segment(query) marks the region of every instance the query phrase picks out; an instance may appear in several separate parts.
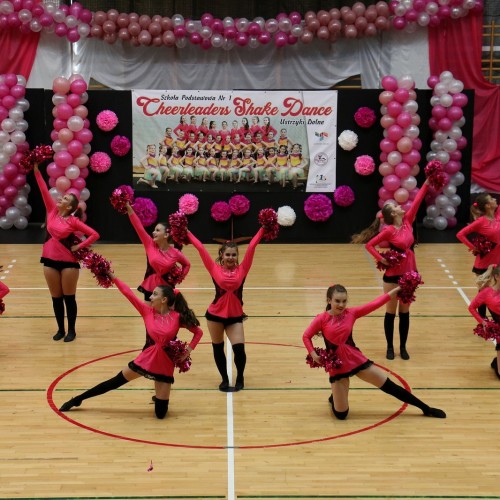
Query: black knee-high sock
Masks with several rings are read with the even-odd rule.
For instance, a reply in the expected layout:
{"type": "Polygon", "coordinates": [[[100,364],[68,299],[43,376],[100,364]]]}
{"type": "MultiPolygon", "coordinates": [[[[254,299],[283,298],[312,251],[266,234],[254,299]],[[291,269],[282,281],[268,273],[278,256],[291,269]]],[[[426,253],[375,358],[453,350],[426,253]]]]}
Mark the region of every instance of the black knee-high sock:
{"type": "Polygon", "coordinates": [[[220,343],[212,343],[213,353],[214,359],[219,372],[222,378],[222,382],[229,382],[227,371],[227,365],[226,356],[224,350],[224,342],[220,343]]]}
{"type": "Polygon", "coordinates": [[[232,348],[234,353],[234,360],[237,371],[236,383],[243,382],[244,376],[244,372],[246,363],[246,359],[245,346],[243,343],[233,344],[232,348]]]}
{"type": "Polygon", "coordinates": [[[120,387],[128,382],[121,371],[116,375],[116,376],[101,383],[86,391],[80,395],[73,398],[76,402],[80,402],[86,399],[94,397],[105,393],[120,387]]]}
{"type": "Polygon", "coordinates": [[[384,384],[379,388],[384,392],[404,402],[417,407],[425,413],[429,412],[430,407],[412,394],[404,388],[398,385],[393,382],[388,378],[384,384]]]}
{"type": "Polygon", "coordinates": [[[66,307],[66,312],[68,320],[68,332],[72,332],[75,331],[75,327],[77,315],[77,306],[76,299],[75,295],[64,295],[64,300],[66,307]]]}
{"type": "Polygon", "coordinates": [[[63,297],[52,297],[53,308],[59,332],[65,332],[64,317],[65,314],[64,299],[63,297]]]}
{"type": "Polygon", "coordinates": [[[400,347],[405,348],[409,332],[410,316],[409,312],[404,313],[400,311],[399,316],[399,327],[400,343],[400,347]]]}
{"type": "Polygon", "coordinates": [[[384,330],[388,349],[389,348],[393,348],[394,325],[395,319],[395,314],[390,313],[386,312],[385,314],[384,321],[384,330]]]}
{"type": "Polygon", "coordinates": [[[169,400],[167,400],[157,399],[159,398],[155,399],[155,413],[157,418],[159,419],[163,419],[166,415],[168,410],[169,400]]]}

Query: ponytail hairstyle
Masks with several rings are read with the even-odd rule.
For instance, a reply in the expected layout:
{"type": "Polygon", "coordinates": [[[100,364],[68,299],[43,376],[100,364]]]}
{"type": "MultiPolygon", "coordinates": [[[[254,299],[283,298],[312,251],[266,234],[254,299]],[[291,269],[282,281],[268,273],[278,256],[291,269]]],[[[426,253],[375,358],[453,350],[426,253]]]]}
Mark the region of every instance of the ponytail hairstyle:
{"type": "Polygon", "coordinates": [[[238,254],[238,248],[237,244],[233,241],[225,241],[220,247],[218,251],[218,255],[216,259],[215,258],[215,262],[222,265],[223,254],[227,248],[235,248],[238,254]]]}
{"type": "Polygon", "coordinates": [[[167,305],[174,308],[174,310],[180,314],[180,324],[184,327],[188,328],[201,325],[192,309],[190,309],[186,300],[180,291],[173,288],[167,285],[159,285],[158,288],[160,288],[164,297],[167,298],[167,305]]]}
{"type": "MultiPolygon", "coordinates": [[[[336,293],[343,293],[347,295],[347,291],[345,287],[342,285],[338,284],[334,284],[328,287],[326,295],[327,300],[331,300],[335,292],[336,293]]],[[[327,311],[331,309],[331,304],[327,303],[326,309],[327,311]]]]}
{"type": "Polygon", "coordinates": [[[82,220],[83,215],[83,211],[79,205],[79,201],[77,197],[72,193],[68,193],[67,195],[71,197],[71,201],[70,205],[71,209],[70,215],[72,215],[76,217],[81,220],[82,220]]]}
{"type": "Polygon", "coordinates": [[[479,290],[481,290],[486,287],[491,286],[496,283],[500,276],[500,265],[490,265],[484,273],[478,276],[476,280],[477,285],[479,290]]]}
{"type": "Polygon", "coordinates": [[[359,233],[355,234],[351,237],[351,243],[359,244],[362,243],[366,243],[372,239],[379,232],[382,221],[388,225],[393,224],[394,218],[392,214],[394,207],[394,203],[386,203],[383,207],[380,212],[370,226],[366,228],[359,233]]]}
{"type": "Polygon", "coordinates": [[[479,217],[485,215],[486,211],[486,206],[490,201],[490,195],[487,193],[480,193],[475,199],[475,200],[471,206],[470,210],[471,214],[473,220],[475,220],[479,217]]]}

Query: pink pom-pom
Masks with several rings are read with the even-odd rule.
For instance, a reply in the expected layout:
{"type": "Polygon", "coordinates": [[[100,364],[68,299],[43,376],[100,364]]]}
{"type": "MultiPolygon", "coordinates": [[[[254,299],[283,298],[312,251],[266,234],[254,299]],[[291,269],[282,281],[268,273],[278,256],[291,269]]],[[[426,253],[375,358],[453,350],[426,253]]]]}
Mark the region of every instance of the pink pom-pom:
{"type": "Polygon", "coordinates": [[[2,315],[4,313],[5,309],[5,305],[2,298],[1,300],[0,298],[0,315],[2,315]]]}
{"type": "Polygon", "coordinates": [[[107,153],[101,152],[97,152],[92,154],[90,158],[90,167],[94,172],[99,173],[103,173],[109,170],[111,166],[111,159],[107,153]]]}
{"type": "Polygon", "coordinates": [[[334,369],[339,369],[343,365],[342,361],[333,351],[315,347],[314,349],[316,353],[321,359],[319,364],[315,362],[309,353],[306,357],[306,363],[312,368],[316,368],[323,367],[327,373],[334,369]]]}
{"type": "Polygon", "coordinates": [[[111,152],[117,156],[122,157],[126,155],[130,151],[131,145],[130,141],[127,137],[118,135],[112,139],[111,144],[111,152]]]}
{"type": "Polygon", "coordinates": [[[309,196],[306,200],[304,204],[304,210],[308,218],[313,221],[325,221],[329,219],[333,212],[332,200],[323,194],[314,194],[309,196]]]}
{"type": "Polygon", "coordinates": [[[170,215],[168,219],[170,231],[171,236],[175,243],[179,245],[185,245],[189,244],[189,239],[187,235],[187,226],[188,222],[186,216],[181,210],[170,215]]]}
{"type": "Polygon", "coordinates": [[[496,343],[500,343],[500,326],[495,321],[491,320],[485,320],[483,324],[479,324],[473,329],[474,334],[486,340],[490,341],[495,341],[496,343]]]}
{"type": "Polygon", "coordinates": [[[118,123],[118,118],[116,114],[112,111],[108,110],[104,110],[99,113],[96,118],[96,124],[101,130],[106,132],[110,131],[114,129],[118,123]]]}
{"type": "Polygon", "coordinates": [[[395,267],[401,263],[406,257],[406,253],[398,251],[393,249],[390,249],[380,254],[388,263],[387,265],[379,261],[378,260],[376,266],[378,270],[384,270],[389,269],[395,267]]]}
{"type": "Polygon", "coordinates": [[[259,224],[263,227],[264,231],[263,239],[268,241],[273,240],[277,238],[279,233],[279,228],[277,212],[274,209],[268,208],[267,209],[263,209],[259,212],[258,219],[259,224]]]}
{"type": "Polygon", "coordinates": [[[127,185],[122,185],[115,189],[112,193],[110,197],[110,201],[114,209],[121,214],[127,214],[127,208],[126,206],[127,202],[132,205],[134,201],[134,192],[132,187],[127,185]]]}
{"type": "Polygon", "coordinates": [[[353,204],[355,200],[355,196],[353,190],[348,186],[340,186],[335,189],[334,194],[334,201],[338,206],[347,207],[353,204]]]}
{"type": "Polygon", "coordinates": [[[211,208],[211,215],[214,220],[218,222],[224,222],[230,219],[232,213],[230,207],[228,203],[223,201],[218,201],[213,204],[211,208]]]}
{"type": "Polygon", "coordinates": [[[490,240],[486,236],[478,234],[471,241],[475,248],[470,251],[475,255],[483,258],[488,254],[496,247],[496,243],[490,240]]]}
{"type": "Polygon", "coordinates": [[[51,159],[54,154],[52,147],[48,145],[39,145],[30,151],[26,151],[23,158],[20,160],[19,165],[24,173],[28,173],[34,169],[35,164],[39,164],[46,160],[51,159]]]}
{"type": "Polygon", "coordinates": [[[176,264],[170,268],[168,272],[162,275],[162,276],[167,283],[169,285],[173,288],[181,283],[184,279],[184,274],[182,268],[176,264]]]}
{"type": "Polygon", "coordinates": [[[237,194],[233,196],[229,199],[229,205],[232,213],[236,216],[240,216],[245,214],[249,211],[250,207],[250,201],[246,196],[237,194]]]}
{"type": "Polygon", "coordinates": [[[354,165],[356,173],[364,176],[371,175],[375,170],[376,166],[374,160],[371,156],[367,155],[360,155],[356,160],[354,165]]]}
{"type": "Polygon", "coordinates": [[[178,339],[176,339],[169,342],[165,348],[167,354],[171,359],[174,363],[174,366],[179,369],[179,373],[183,373],[189,371],[192,363],[190,356],[187,356],[183,361],[182,358],[187,354],[187,343],[183,342],[178,339]]]}
{"type": "Polygon", "coordinates": [[[398,284],[401,288],[397,295],[402,303],[409,304],[415,300],[415,292],[419,285],[424,283],[423,282],[419,273],[415,271],[410,271],[403,274],[399,280],[398,284]]]}
{"type": "Polygon", "coordinates": [[[444,186],[447,182],[447,178],[443,171],[442,163],[438,160],[433,160],[428,163],[424,169],[425,176],[428,180],[429,184],[435,191],[439,192],[444,186]]]}
{"type": "Polygon", "coordinates": [[[354,113],[354,119],[357,125],[363,128],[369,128],[375,123],[376,119],[376,115],[374,111],[370,108],[366,107],[361,107],[354,113]]]}
{"type": "Polygon", "coordinates": [[[144,227],[148,227],[156,222],[158,214],[157,208],[153,201],[148,198],[136,198],[133,204],[133,208],[140,220],[144,227]]]}
{"type": "Polygon", "coordinates": [[[199,206],[199,202],[198,198],[194,195],[189,193],[182,195],[179,199],[179,208],[184,214],[189,215],[193,214],[198,211],[199,206]]]}

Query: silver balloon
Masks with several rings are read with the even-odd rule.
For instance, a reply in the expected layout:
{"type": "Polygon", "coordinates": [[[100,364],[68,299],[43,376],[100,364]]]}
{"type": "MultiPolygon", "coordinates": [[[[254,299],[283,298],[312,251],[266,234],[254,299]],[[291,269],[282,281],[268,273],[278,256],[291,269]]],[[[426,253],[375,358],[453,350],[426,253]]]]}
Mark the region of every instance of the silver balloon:
{"type": "Polygon", "coordinates": [[[4,131],[0,131],[0,145],[2,145],[6,143],[10,140],[10,134],[4,131]]]}
{"type": "Polygon", "coordinates": [[[40,32],[43,28],[43,27],[40,22],[37,18],[33,18],[30,22],[30,29],[34,32],[40,32]]]}
{"type": "Polygon", "coordinates": [[[403,104],[403,109],[411,114],[413,114],[417,112],[418,110],[418,105],[416,101],[412,100],[408,100],[407,102],[403,104]]]}
{"type": "Polygon", "coordinates": [[[291,35],[297,38],[301,38],[300,37],[303,33],[303,29],[301,25],[293,25],[291,28],[291,35]]]}
{"type": "Polygon", "coordinates": [[[11,140],[14,144],[18,145],[23,143],[27,140],[26,139],[25,133],[19,130],[14,130],[10,135],[11,140]]]}
{"type": "Polygon", "coordinates": [[[14,199],[13,202],[14,206],[18,208],[19,209],[27,205],[27,199],[25,196],[21,195],[17,195],[14,199]]]}
{"type": "Polygon", "coordinates": [[[27,121],[23,119],[16,122],[16,130],[18,130],[24,132],[28,129],[29,125],[27,121]]]}
{"type": "Polygon", "coordinates": [[[28,221],[26,217],[22,215],[21,215],[14,221],[14,225],[17,229],[24,230],[28,225],[28,221]]]}
{"type": "Polygon", "coordinates": [[[55,93],[52,97],[52,104],[53,102],[54,106],[58,106],[60,104],[66,103],[66,96],[62,94],[55,93]]]}
{"type": "Polygon", "coordinates": [[[441,163],[445,164],[449,162],[450,158],[449,153],[448,153],[445,151],[440,151],[436,153],[436,159],[440,161],[441,163]]]}
{"type": "Polygon", "coordinates": [[[10,118],[17,122],[18,121],[23,119],[24,117],[24,113],[22,109],[18,106],[13,106],[9,111],[9,118],[10,118]]]}
{"type": "Polygon", "coordinates": [[[17,81],[18,85],[25,86],[26,86],[26,78],[22,75],[18,74],[17,77],[17,81]]]}
{"type": "Polygon", "coordinates": [[[451,205],[446,205],[441,211],[441,215],[442,215],[448,219],[455,216],[456,212],[456,208],[451,205]]]}
{"type": "Polygon", "coordinates": [[[4,144],[3,143],[2,150],[3,152],[10,157],[11,157],[15,154],[17,150],[17,146],[13,143],[12,142],[8,142],[4,144]]]}
{"type": "Polygon", "coordinates": [[[223,36],[220,34],[217,33],[213,35],[211,39],[211,43],[214,48],[218,48],[222,47],[224,40],[223,36]]]}
{"type": "Polygon", "coordinates": [[[9,118],[5,118],[1,123],[1,126],[2,130],[9,133],[15,130],[15,122],[13,119],[9,118]]]}
{"type": "Polygon", "coordinates": [[[265,19],[262,17],[257,17],[253,19],[253,22],[259,25],[259,27],[263,30],[265,26],[265,19]]]}
{"type": "Polygon", "coordinates": [[[66,15],[62,10],[58,9],[54,12],[53,17],[55,22],[56,21],[58,23],[62,23],[65,21],[66,17],[66,15]]]}
{"type": "Polygon", "coordinates": [[[442,150],[442,147],[441,143],[436,140],[432,140],[430,146],[431,151],[437,152],[442,150]]]}
{"type": "Polygon", "coordinates": [[[449,198],[455,194],[457,189],[457,187],[451,183],[444,186],[443,190],[443,194],[449,198]]]}
{"type": "Polygon", "coordinates": [[[433,217],[425,216],[423,219],[423,224],[425,228],[430,229],[434,228],[434,219],[433,217]]]}
{"type": "Polygon", "coordinates": [[[456,140],[463,136],[462,135],[461,125],[458,125],[459,122],[455,122],[458,124],[456,126],[452,126],[452,127],[448,132],[448,134],[450,138],[456,140]]]}
{"type": "Polygon", "coordinates": [[[19,209],[15,207],[8,207],[5,212],[5,216],[7,219],[9,221],[13,223],[20,215],[19,209]]]}
{"type": "Polygon", "coordinates": [[[253,36],[252,35],[249,39],[248,45],[252,48],[257,48],[260,44],[257,37],[253,36]]]}
{"type": "Polygon", "coordinates": [[[0,217],[0,228],[6,230],[11,228],[13,224],[14,223],[10,221],[4,216],[2,217],[0,217]]]}
{"type": "Polygon", "coordinates": [[[19,106],[23,111],[27,111],[28,110],[30,106],[29,101],[25,98],[21,98],[17,100],[17,106],[19,106]]]}
{"type": "Polygon", "coordinates": [[[82,201],[86,201],[88,200],[90,196],[90,192],[89,192],[88,188],[84,187],[80,192],[80,200],[82,201]]]}
{"type": "Polygon", "coordinates": [[[81,104],[85,104],[88,100],[88,96],[89,97],[87,92],[83,92],[80,96],[81,104]]]}
{"type": "Polygon", "coordinates": [[[449,83],[450,82],[453,80],[453,75],[451,71],[445,70],[439,76],[440,81],[449,83]]]}
{"type": "Polygon", "coordinates": [[[182,38],[176,38],[175,43],[178,48],[185,48],[187,44],[187,39],[184,37],[180,37],[182,38]]]}
{"type": "Polygon", "coordinates": [[[464,174],[461,172],[457,172],[451,177],[450,182],[451,183],[456,186],[460,186],[465,180],[464,174]]]}
{"type": "Polygon", "coordinates": [[[22,216],[29,217],[32,212],[32,207],[28,204],[21,208],[19,208],[19,210],[22,216]]]}
{"type": "Polygon", "coordinates": [[[446,206],[450,204],[450,201],[446,195],[442,194],[441,194],[437,196],[435,200],[435,205],[440,208],[444,208],[446,206]]]}
{"type": "Polygon", "coordinates": [[[225,28],[233,27],[234,25],[234,21],[232,17],[225,17],[222,22],[223,22],[224,29],[225,28]]]}
{"type": "Polygon", "coordinates": [[[447,228],[448,222],[446,218],[442,216],[439,216],[434,219],[434,228],[438,230],[443,230],[447,228]]]}
{"type": "Polygon", "coordinates": [[[455,140],[451,138],[449,139],[448,139],[443,142],[443,149],[448,152],[452,152],[456,150],[457,148],[457,144],[455,140]]]}
{"type": "Polygon", "coordinates": [[[440,211],[438,207],[435,205],[429,205],[428,207],[427,205],[426,212],[428,217],[433,219],[438,216],[440,211]]]}
{"type": "Polygon", "coordinates": [[[458,207],[461,203],[461,199],[459,195],[455,194],[450,197],[451,204],[455,207],[458,207]]]}
{"type": "Polygon", "coordinates": [[[430,102],[431,106],[435,106],[440,103],[440,98],[437,96],[432,96],[430,100],[430,102]]]}
{"type": "Polygon", "coordinates": [[[434,135],[434,137],[437,142],[442,143],[448,138],[448,134],[446,132],[439,130],[437,130],[434,135]]]}
{"type": "Polygon", "coordinates": [[[234,41],[231,39],[229,39],[225,38],[222,45],[222,48],[227,51],[231,50],[234,46],[234,41]]]}
{"type": "Polygon", "coordinates": [[[183,16],[179,14],[175,14],[171,19],[174,26],[174,27],[183,25],[184,23],[184,18],[183,16]]]}
{"type": "Polygon", "coordinates": [[[426,154],[426,159],[427,161],[431,161],[436,159],[436,153],[431,151],[426,154]]]}

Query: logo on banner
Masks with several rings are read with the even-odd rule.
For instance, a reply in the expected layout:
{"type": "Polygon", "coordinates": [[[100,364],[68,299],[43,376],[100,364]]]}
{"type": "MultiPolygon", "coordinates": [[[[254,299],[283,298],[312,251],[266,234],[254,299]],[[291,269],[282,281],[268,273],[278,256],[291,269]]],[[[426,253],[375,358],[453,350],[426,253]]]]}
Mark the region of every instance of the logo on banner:
{"type": "Polygon", "coordinates": [[[328,132],[315,132],[315,136],[319,139],[320,142],[324,141],[329,135],[328,132]]]}
{"type": "Polygon", "coordinates": [[[323,152],[318,152],[314,157],[314,163],[319,166],[324,166],[327,164],[328,160],[328,156],[327,154],[323,152]]]}

